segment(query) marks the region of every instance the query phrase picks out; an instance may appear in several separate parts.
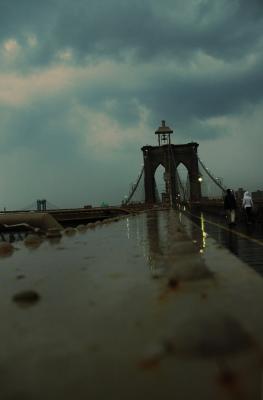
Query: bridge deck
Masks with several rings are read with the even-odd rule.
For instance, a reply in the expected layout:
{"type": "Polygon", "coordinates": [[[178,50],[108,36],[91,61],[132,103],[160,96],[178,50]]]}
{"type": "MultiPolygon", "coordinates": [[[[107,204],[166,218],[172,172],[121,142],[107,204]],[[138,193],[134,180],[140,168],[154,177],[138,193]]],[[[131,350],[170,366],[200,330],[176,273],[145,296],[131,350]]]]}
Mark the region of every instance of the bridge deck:
{"type": "Polygon", "coordinates": [[[44,242],[37,248],[25,247],[23,243],[16,243],[17,250],[9,257],[0,258],[0,312],[2,319],[0,338],[1,399],[68,400],[101,399],[112,398],[129,400],[162,399],[241,399],[260,400],[261,381],[263,322],[262,312],[263,296],[263,281],[258,274],[216,243],[211,237],[200,234],[183,215],[181,224],[173,211],[152,211],[135,216],[129,216],[111,224],[105,224],[70,237],[64,236],[60,241],[44,242]],[[182,225],[194,234],[191,240],[185,236],[182,225]]]}

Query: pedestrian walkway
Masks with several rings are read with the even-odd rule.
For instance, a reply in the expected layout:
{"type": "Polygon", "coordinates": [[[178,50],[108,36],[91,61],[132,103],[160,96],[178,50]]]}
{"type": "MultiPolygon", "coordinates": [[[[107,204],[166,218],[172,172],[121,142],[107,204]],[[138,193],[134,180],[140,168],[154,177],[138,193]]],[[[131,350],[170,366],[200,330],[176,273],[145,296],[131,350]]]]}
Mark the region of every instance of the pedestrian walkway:
{"type": "Polygon", "coordinates": [[[19,399],[50,400],[94,399],[155,400],[177,399],[190,400],[198,398],[203,400],[242,399],[259,400],[261,395],[263,320],[262,316],[263,282],[259,275],[195,225],[184,215],[169,210],[148,212],[126,217],[110,223],[92,225],[90,229],[67,230],[63,237],[29,246],[18,241],[13,252],[0,258],[0,313],[2,320],[0,335],[1,400],[19,399]]]}

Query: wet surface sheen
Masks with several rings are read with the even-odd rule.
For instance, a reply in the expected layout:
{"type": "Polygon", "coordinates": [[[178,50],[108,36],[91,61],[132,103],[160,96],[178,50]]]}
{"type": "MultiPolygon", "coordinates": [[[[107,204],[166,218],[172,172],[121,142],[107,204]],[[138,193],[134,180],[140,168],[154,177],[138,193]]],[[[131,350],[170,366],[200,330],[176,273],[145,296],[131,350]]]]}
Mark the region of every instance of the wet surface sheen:
{"type": "Polygon", "coordinates": [[[204,239],[205,234],[207,234],[214,238],[219,244],[229,249],[234,254],[250,266],[260,274],[263,275],[263,225],[260,223],[247,224],[243,222],[237,222],[237,224],[230,229],[224,218],[209,214],[203,213],[197,213],[193,214],[185,213],[198,227],[197,231],[199,230],[204,239]]]}
{"type": "Polygon", "coordinates": [[[1,400],[19,399],[50,400],[94,399],[161,400],[176,398],[183,400],[201,399],[205,400],[240,399],[232,396],[232,390],[243,394],[243,399],[258,400],[261,388],[261,375],[263,324],[262,318],[263,290],[262,278],[216,243],[195,225],[188,226],[191,236],[187,235],[176,212],[171,211],[150,212],[88,227],[86,231],[78,230],[67,232],[60,239],[43,241],[34,247],[18,242],[11,255],[0,257],[0,313],[2,320],[0,332],[0,366],[1,400]]]}

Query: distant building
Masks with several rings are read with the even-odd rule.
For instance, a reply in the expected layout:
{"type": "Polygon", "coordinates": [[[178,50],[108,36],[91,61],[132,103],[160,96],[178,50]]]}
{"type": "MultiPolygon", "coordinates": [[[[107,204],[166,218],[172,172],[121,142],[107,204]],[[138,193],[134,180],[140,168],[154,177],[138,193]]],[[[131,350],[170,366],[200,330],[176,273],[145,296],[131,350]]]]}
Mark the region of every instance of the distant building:
{"type": "MultiPolygon", "coordinates": [[[[260,200],[263,200],[263,190],[258,190],[256,191],[252,192],[251,191],[252,199],[256,201],[260,200]]],[[[242,201],[244,194],[246,190],[242,188],[239,188],[235,193],[236,197],[238,201],[242,201]]]]}

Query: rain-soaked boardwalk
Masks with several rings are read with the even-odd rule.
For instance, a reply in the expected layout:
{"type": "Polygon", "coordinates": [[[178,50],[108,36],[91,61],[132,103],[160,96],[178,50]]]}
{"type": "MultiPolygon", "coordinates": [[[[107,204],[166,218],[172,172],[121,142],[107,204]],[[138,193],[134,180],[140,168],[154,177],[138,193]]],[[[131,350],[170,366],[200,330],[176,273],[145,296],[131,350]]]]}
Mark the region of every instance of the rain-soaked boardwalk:
{"type": "Polygon", "coordinates": [[[187,218],[172,211],[152,211],[106,223],[91,225],[78,231],[69,229],[61,239],[39,242],[16,243],[13,251],[0,258],[0,313],[1,317],[0,342],[1,400],[22,399],[47,400],[121,399],[134,400],[199,399],[206,400],[239,399],[260,400],[262,393],[263,283],[260,275],[237,258],[213,239],[207,223],[203,219],[201,229],[187,218]]]}

